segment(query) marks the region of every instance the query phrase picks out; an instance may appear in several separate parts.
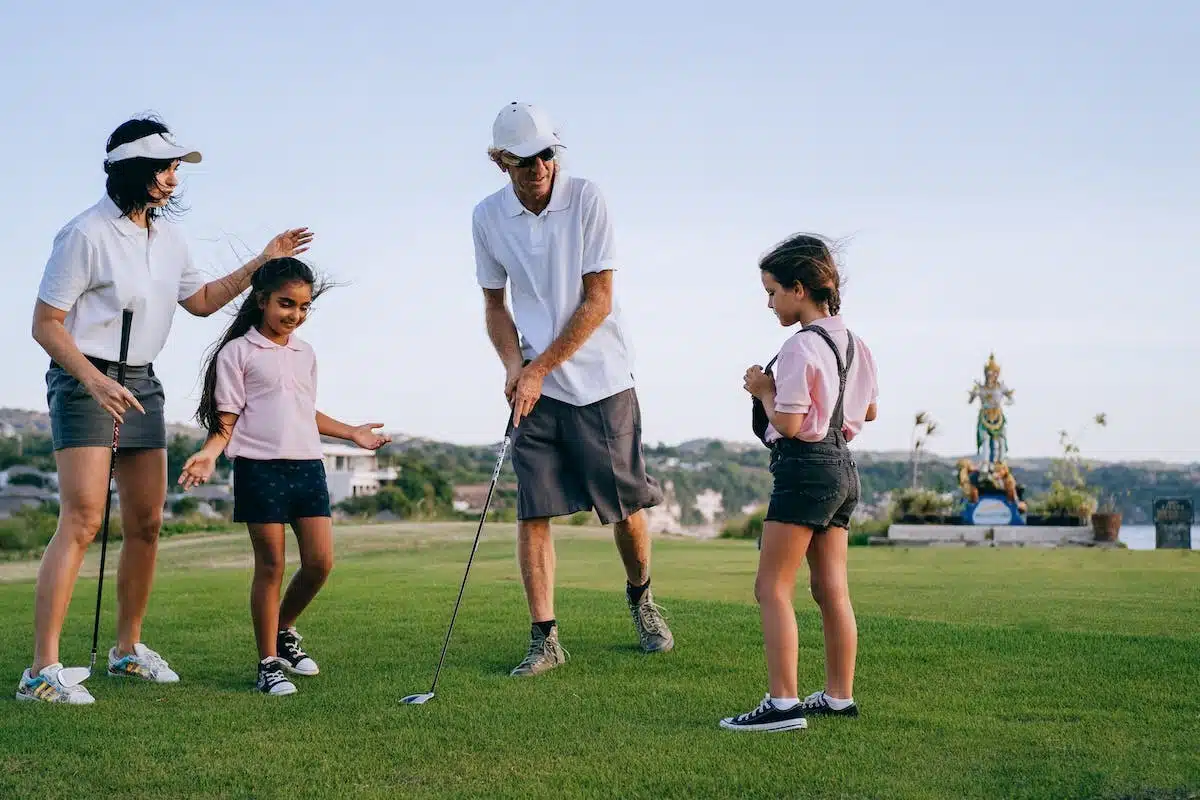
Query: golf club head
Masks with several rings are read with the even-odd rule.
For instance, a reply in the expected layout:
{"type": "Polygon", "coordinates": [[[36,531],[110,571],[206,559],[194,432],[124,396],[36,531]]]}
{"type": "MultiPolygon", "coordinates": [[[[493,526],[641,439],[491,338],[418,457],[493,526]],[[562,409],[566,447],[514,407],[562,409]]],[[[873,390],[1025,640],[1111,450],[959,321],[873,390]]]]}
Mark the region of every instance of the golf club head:
{"type": "Polygon", "coordinates": [[[58,679],[61,685],[65,687],[71,687],[81,684],[91,676],[91,670],[86,667],[62,668],[58,674],[58,679]]]}
{"type": "Polygon", "coordinates": [[[434,698],[434,693],[430,692],[428,693],[412,694],[401,699],[400,703],[409,704],[423,704],[434,698]]]}

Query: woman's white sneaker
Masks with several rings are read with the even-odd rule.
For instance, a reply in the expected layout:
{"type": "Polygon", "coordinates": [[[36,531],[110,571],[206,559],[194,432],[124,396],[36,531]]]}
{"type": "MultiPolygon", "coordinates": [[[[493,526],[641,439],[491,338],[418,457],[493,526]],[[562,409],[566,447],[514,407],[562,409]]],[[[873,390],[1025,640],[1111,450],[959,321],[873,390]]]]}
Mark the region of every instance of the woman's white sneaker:
{"type": "Polygon", "coordinates": [[[170,668],[168,664],[159,654],[140,643],[135,643],[131,654],[119,658],[115,647],[109,650],[107,673],[112,676],[135,677],[156,683],[174,683],[180,680],[179,675],[170,668]]]}
{"type": "Polygon", "coordinates": [[[35,677],[27,668],[21,677],[16,694],[16,699],[20,701],[85,705],[94,703],[94,698],[87,689],[80,685],[79,678],[73,674],[76,670],[64,670],[62,663],[55,663],[43,668],[35,677]]]}

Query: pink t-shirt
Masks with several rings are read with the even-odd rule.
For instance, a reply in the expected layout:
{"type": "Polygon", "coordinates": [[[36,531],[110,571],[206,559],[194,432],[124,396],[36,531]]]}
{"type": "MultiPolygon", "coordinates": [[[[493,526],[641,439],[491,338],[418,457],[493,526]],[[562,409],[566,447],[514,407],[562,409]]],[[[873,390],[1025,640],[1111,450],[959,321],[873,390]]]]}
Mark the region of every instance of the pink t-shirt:
{"type": "Polygon", "coordinates": [[[314,352],[310,345],[292,334],[286,345],[275,344],[254,328],[225,345],[217,356],[216,404],[218,411],[239,414],[225,453],[228,458],[308,460],[322,458],[320,438],[317,430],[315,400],[317,381],[317,366],[314,352]]]}
{"type": "MultiPolygon", "coordinates": [[[[838,399],[839,381],[837,362],[832,349],[818,332],[793,334],[783,345],[773,369],[776,386],[775,408],[778,412],[807,415],[795,439],[813,442],[822,440],[828,433],[830,420],[838,399]]],[[[855,335],[855,355],[848,372],[843,404],[843,432],[848,442],[862,430],[868,406],[877,400],[878,391],[875,365],[872,354],[861,338],[855,335]]],[[[841,316],[836,315],[815,321],[810,326],[820,326],[830,333],[844,362],[850,334],[841,316]]],[[[782,437],[774,426],[769,425],[765,436],[769,442],[782,437]]]]}

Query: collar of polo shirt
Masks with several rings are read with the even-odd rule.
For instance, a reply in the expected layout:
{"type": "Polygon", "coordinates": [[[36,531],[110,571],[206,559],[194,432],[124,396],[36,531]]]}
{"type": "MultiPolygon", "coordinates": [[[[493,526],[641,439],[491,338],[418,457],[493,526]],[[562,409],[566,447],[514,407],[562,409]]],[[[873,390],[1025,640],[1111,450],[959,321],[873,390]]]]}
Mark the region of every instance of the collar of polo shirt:
{"type": "MultiPolygon", "coordinates": [[[[140,227],[126,216],[109,196],[105,194],[101,202],[112,225],[124,236],[140,236],[145,237],[148,229],[140,227]]],[[[152,225],[149,231],[152,237],[155,232],[152,225]]]]}
{"type": "Polygon", "coordinates": [[[280,349],[284,347],[298,352],[302,348],[296,343],[294,334],[290,336],[286,345],[280,345],[267,338],[256,328],[252,327],[245,335],[246,339],[257,346],[263,348],[280,349]]]}
{"type": "MultiPolygon", "coordinates": [[[[566,176],[563,170],[559,168],[554,177],[550,201],[544,212],[556,212],[565,210],[570,207],[571,197],[566,176]]],[[[511,182],[502,198],[504,210],[511,217],[516,217],[524,213],[532,213],[522,205],[511,182]]]]}

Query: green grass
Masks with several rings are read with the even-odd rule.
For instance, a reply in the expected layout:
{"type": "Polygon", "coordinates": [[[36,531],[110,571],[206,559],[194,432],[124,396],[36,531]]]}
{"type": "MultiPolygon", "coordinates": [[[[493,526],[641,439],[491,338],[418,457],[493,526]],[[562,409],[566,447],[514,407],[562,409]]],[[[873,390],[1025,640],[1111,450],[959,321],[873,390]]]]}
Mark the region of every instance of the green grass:
{"type": "MultiPolygon", "coordinates": [[[[765,672],[752,585],[757,552],[751,542],[662,539],[654,547],[654,584],[677,638],[676,652],[650,658],[639,653],[622,596],[623,576],[608,533],[591,528],[560,527],[557,611],[569,664],[536,680],[511,680],[506,673],[523,655],[528,622],[508,525],[490,525],[478,554],[435,700],[424,706],[401,706],[399,697],[428,688],[474,529],[469,525],[339,527],[339,562],[325,591],[302,620],[301,629],[324,674],[301,682],[298,696],[270,700],[251,691],[255,658],[247,607],[249,550],[243,535],[190,536],[164,541],[145,639],[180,671],[185,683],[167,688],[94,677],[87,683],[99,701],[89,708],[30,706],[0,699],[0,798],[168,797],[889,797],[946,798],[1198,797],[1200,789],[1200,556],[1192,552],[859,548],[852,551],[851,585],[861,634],[855,694],[864,713],[860,720],[811,720],[808,731],[776,735],[733,734],[716,728],[719,717],[749,709],[765,692],[765,672]]],[[[0,565],[0,670],[12,689],[29,656],[34,563],[0,565]]],[[[69,664],[87,663],[95,586],[95,552],[77,588],[62,646],[69,664]]],[[[816,690],[822,683],[820,623],[810,600],[800,594],[801,689],[816,690]]],[[[106,580],[105,640],[113,634],[114,584],[106,580]]]]}

